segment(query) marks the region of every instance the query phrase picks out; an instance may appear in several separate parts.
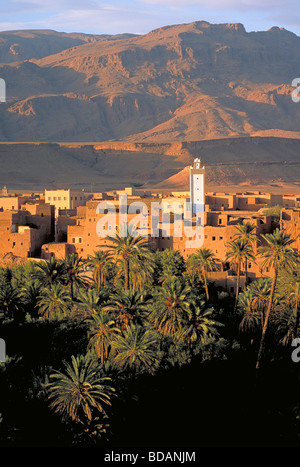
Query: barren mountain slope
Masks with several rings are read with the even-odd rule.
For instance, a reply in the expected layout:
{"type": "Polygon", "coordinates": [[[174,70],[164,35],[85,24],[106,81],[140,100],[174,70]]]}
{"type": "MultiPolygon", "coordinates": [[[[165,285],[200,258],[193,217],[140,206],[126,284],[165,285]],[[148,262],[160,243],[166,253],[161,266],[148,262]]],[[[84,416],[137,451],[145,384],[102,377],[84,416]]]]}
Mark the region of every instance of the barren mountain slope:
{"type": "Polygon", "coordinates": [[[293,183],[293,191],[300,192],[300,173],[299,166],[300,140],[277,138],[246,137],[221,140],[175,143],[171,144],[118,142],[96,143],[22,143],[0,143],[1,170],[0,175],[0,187],[5,185],[10,189],[16,189],[73,188],[98,191],[121,188],[131,185],[143,188],[157,186],[160,190],[167,189],[188,189],[188,167],[192,164],[194,157],[199,156],[206,167],[206,189],[218,190],[235,185],[234,190],[247,188],[277,191],[281,186],[288,191],[293,183]]]}
{"type": "Polygon", "coordinates": [[[85,34],[81,33],[66,33],[49,30],[21,30],[19,31],[10,31],[0,32],[0,63],[8,63],[37,58],[41,58],[53,54],[55,54],[72,47],[99,40],[113,40],[124,37],[130,37],[134,35],[121,35],[117,36],[85,34]]]}
{"type": "MultiPolygon", "coordinates": [[[[300,137],[299,115],[300,107],[291,100],[291,81],[299,75],[300,51],[300,38],[291,32],[275,27],[268,31],[247,33],[241,24],[215,24],[199,21],[194,23],[164,27],[141,36],[104,38],[100,36],[70,35],[58,33],[57,53],[45,55],[45,49],[40,54],[40,59],[32,52],[31,60],[0,64],[0,76],[7,81],[7,103],[0,105],[0,137],[2,141],[92,141],[123,140],[152,142],[185,141],[255,135],[300,137]],[[72,41],[78,41],[72,48],[72,41]],[[66,49],[62,50],[64,40],[66,49]]],[[[40,32],[32,32],[32,43],[43,50],[40,32]]],[[[55,33],[51,32],[51,41],[55,40],[55,33]]]]}

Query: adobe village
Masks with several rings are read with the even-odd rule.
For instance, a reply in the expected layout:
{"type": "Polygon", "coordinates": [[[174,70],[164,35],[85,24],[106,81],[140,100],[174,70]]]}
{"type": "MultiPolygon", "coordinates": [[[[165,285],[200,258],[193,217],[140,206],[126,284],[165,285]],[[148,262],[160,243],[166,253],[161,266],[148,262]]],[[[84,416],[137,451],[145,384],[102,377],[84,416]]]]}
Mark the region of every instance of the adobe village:
{"type": "MultiPolygon", "coordinates": [[[[29,260],[65,259],[69,254],[75,254],[84,259],[94,255],[97,250],[105,249],[107,236],[115,236],[124,223],[132,224],[137,234],[145,236],[149,242],[149,249],[162,251],[169,249],[178,250],[185,260],[197,250],[197,237],[196,226],[197,218],[195,208],[192,215],[192,231],[187,235],[184,226],[185,205],[190,202],[193,207],[202,205],[203,241],[198,244],[212,251],[218,262],[216,271],[207,273],[209,280],[231,292],[235,292],[237,286],[236,265],[230,265],[226,256],[229,246],[237,231],[237,226],[248,222],[254,227],[256,238],[253,244],[253,252],[257,257],[257,248],[263,243],[261,234],[270,234],[278,227],[292,236],[295,240],[292,245],[297,253],[300,247],[300,195],[278,194],[256,192],[234,193],[205,193],[205,167],[199,166],[200,161],[195,158],[194,167],[190,167],[190,191],[173,191],[166,194],[143,191],[130,187],[114,191],[91,193],[69,189],[49,190],[39,193],[12,193],[3,188],[0,197],[0,227],[2,240],[0,250],[2,264],[19,264],[29,260]],[[157,233],[154,237],[153,226],[151,219],[151,203],[159,207],[159,215],[157,223],[157,233]],[[125,194],[127,215],[121,217],[119,206],[125,194]],[[110,218],[109,213],[111,205],[115,207],[115,215],[110,218]],[[100,233],[97,227],[102,218],[100,233]],[[99,213],[99,202],[103,212],[99,213]]],[[[243,265],[238,279],[240,290],[244,289],[246,277],[250,281],[263,277],[272,277],[273,269],[261,269],[262,259],[257,258],[256,262],[248,262],[246,271],[243,265]]]]}
{"type": "MultiPolygon", "coordinates": [[[[203,20],[162,27],[143,33],[98,34],[57,32],[50,29],[0,31],[0,381],[0,447],[96,446],[104,450],[97,459],[141,462],[147,458],[160,460],[201,460],[195,448],[214,447],[299,446],[300,434],[300,263],[299,90],[300,37],[280,26],[250,32],[240,23],[213,24],[203,20]],[[134,447],[146,449],[140,458],[134,447]]],[[[157,2],[143,2],[143,8],[151,4],[158,8],[157,2]]]]}

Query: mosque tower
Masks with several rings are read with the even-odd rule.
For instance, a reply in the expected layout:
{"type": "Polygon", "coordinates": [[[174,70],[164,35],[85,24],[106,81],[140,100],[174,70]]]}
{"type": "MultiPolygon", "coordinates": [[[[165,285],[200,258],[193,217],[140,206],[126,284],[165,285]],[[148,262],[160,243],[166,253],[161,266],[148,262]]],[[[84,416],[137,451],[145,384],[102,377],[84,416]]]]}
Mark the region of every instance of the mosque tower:
{"type": "Polygon", "coordinates": [[[192,207],[192,212],[194,216],[198,212],[204,212],[205,202],[205,188],[204,190],[205,182],[205,167],[201,166],[201,162],[199,158],[194,158],[194,165],[190,167],[190,200],[192,207]]]}

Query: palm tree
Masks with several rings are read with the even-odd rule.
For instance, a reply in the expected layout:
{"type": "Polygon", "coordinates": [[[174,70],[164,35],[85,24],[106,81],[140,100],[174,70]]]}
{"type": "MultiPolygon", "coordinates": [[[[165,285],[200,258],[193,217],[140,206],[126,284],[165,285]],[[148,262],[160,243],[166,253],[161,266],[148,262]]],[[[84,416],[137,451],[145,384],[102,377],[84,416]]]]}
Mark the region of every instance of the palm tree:
{"type": "Polygon", "coordinates": [[[295,331],[295,326],[297,317],[295,308],[293,307],[291,308],[286,306],[286,303],[283,309],[276,310],[276,312],[271,315],[272,320],[276,329],[275,335],[279,343],[286,346],[291,344],[292,340],[294,339],[295,331]]]}
{"type": "MultiPolygon", "coordinates": [[[[265,309],[269,299],[271,287],[271,282],[269,278],[259,278],[259,279],[250,284],[246,290],[241,294],[239,296],[238,308],[243,311],[244,314],[239,327],[241,332],[250,332],[256,334],[262,331],[265,314],[265,309]]],[[[253,342],[252,338],[251,342],[253,342]]]]}
{"type": "Polygon", "coordinates": [[[192,300],[191,288],[183,283],[177,277],[172,277],[165,281],[164,285],[159,290],[157,299],[154,303],[153,310],[150,317],[153,328],[164,335],[168,335],[173,337],[181,330],[183,326],[192,316],[191,304],[192,300]]]}
{"type": "Polygon", "coordinates": [[[111,254],[106,251],[98,250],[94,252],[94,256],[89,255],[88,259],[86,262],[87,267],[92,269],[93,273],[93,278],[99,290],[101,289],[102,285],[105,286],[111,270],[112,265],[111,258],[111,254]]]}
{"type": "Polygon", "coordinates": [[[94,315],[88,320],[91,325],[90,338],[88,348],[94,348],[98,357],[102,364],[108,358],[113,340],[115,335],[120,331],[115,325],[115,321],[111,318],[110,314],[105,312],[102,309],[99,313],[94,315]]]}
{"type": "Polygon", "coordinates": [[[192,276],[197,274],[203,279],[205,288],[206,296],[207,300],[209,300],[209,294],[207,280],[207,273],[216,270],[217,266],[216,259],[214,253],[209,249],[205,248],[197,249],[197,252],[191,255],[188,260],[188,265],[187,270],[192,276]]]}
{"type": "Polygon", "coordinates": [[[191,282],[191,286],[194,288],[196,279],[199,275],[199,264],[196,257],[195,258],[195,254],[192,254],[188,257],[187,262],[186,271],[189,277],[191,282]]]}
{"type": "Polygon", "coordinates": [[[2,311],[5,317],[11,318],[15,318],[15,319],[23,313],[22,301],[20,299],[18,291],[12,287],[11,283],[4,283],[0,289],[0,312],[2,311]]]}
{"type": "Polygon", "coordinates": [[[50,259],[46,261],[36,263],[34,272],[32,274],[32,278],[38,281],[41,285],[45,287],[49,286],[53,284],[63,283],[65,276],[65,271],[63,262],[55,259],[55,257],[50,257],[50,259]]]}
{"type": "Polygon", "coordinates": [[[153,281],[154,263],[151,257],[151,261],[144,261],[144,257],[137,254],[137,258],[132,258],[130,268],[130,276],[129,280],[132,285],[132,290],[133,294],[136,290],[144,290],[146,286],[150,286],[153,281]]]}
{"type": "Polygon", "coordinates": [[[146,318],[149,314],[149,306],[151,301],[151,297],[149,295],[138,292],[133,292],[131,290],[123,291],[117,291],[111,295],[109,303],[103,308],[111,312],[116,322],[121,329],[124,330],[131,324],[137,324],[142,325],[146,318]]]}
{"type": "Polygon", "coordinates": [[[95,414],[106,415],[105,407],[111,405],[111,397],[115,390],[108,384],[112,379],[100,376],[98,367],[96,362],[84,355],[71,356],[71,364],[64,361],[65,372],[57,371],[50,375],[50,382],[47,386],[49,392],[50,408],[62,416],[62,421],[73,421],[77,423],[85,424],[91,422],[95,414]]]}
{"type": "Polygon", "coordinates": [[[214,337],[218,335],[217,326],[222,326],[222,324],[214,320],[213,315],[214,309],[205,309],[205,304],[203,301],[200,306],[196,306],[193,311],[193,315],[186,325],[181,329],[175,339],[182,342],[187,342],[191,346],[195,343],[200,342],[201,344],[205,344],[209,338],[214,337]]]}
{"type": "Polygon", "coordinates": [[[149,329],[148,330],[140,326],[130,326],[122,337],[121,335],[116,336],[113,342],[114,361],[116,366],[123,370],[130,370],[134,374],[145,371],[150,372],[154,372],[159,361],[158,350],[159,339],[156,333],[155,333],[149,329]]]}
{"type": "Polygon", "coordinates": [[[239,238],[233,241],[232,241],[227,244],[228,250],[226,254],[226,259],[233,265],[237,265],[237,274],[236,289],[235,306],[235,310],[238,303],[239,289],[240,281],[241,265],[246,259],[254,262],[255,260],[253,253],[252,247],[242,239],[239,238]]]}
{"type": "Polygon", "coordinates": [[[42,288],[37,305],[39,309],[39,314],[40,314],[49,319],[56,319],[65,316],[70,309],[72,303],[71,298],[67,289],[59,284],[54,284],[47,288],[42,288]]]}
{"type": "Polygon", "coordinates": [[[182,255],[179,250],[167,249],[163,251],[159,251],[157,250],[154,254],[155,272],[154,270],[155,280],[158,284],[164,284],[164,282],[174,276],[181,277],[185,271],[186,267],[184,259],[182,255]]]}
{"type": "Polygon", "coordinates": [[[70,292],[72,300],[74,300],[74,294],[75,290],[78,290],[80,286],[86,286],[88,282],[88,278],[83,275],[84,270],[83,261],[77,254],[71,253],[73,254],[68,255],[63,262],[65,273],[65,282],[70,288],[70,292]]]}
{"type": "MultiPolygon", "coordinates": [[[[250,332],[252,336],[262,330],[263,324],[263,317],[262,310],[258,307],[253,306],[255,298],[252,291],[249,286],[244,292],[239,295],[238,305],[238,309],[243,312],[243,316],[240,323],[239,328],[241,332],[250,332]]],[[[253,341],[253,336],[251,339],[251,344],[253,341]]]]}
{"type": "Polygon", "coordinates": [[[265,309],[268,302],[270,295],[272,279],[268,278],[259,278],[252,283],[248,288],[252,294],[252,302],[251,304],[254,310],[261,314],[263,321],[265,316],[265,309]]]}
{"type": "MultiPolygon", "coordinates": [[[[233,237],[233,241],[238,239],[242,240],[251,247],[253,246],[257,239],[256,230],[257,232],[257,227],[248,221],[247,222],[243,221],[242,224],[238,224],[236,227],[236,233],[233,237]]],[[[248,259],[246,256],[245,261],[245,288],[247,287],[248,283],[248,259]]]]}
{"type": "Polygon", "coordinates": [[[77,301],[75,306],[76,312],[80,317],[84,318],[88,318],[95,315],[99,312],[100,306],[102,304],[101,299],[99,293],[97,289],[93,288],[94,289],[81,289],[78,294],[77,301]]]}
{"type": "Polygon", "coordinates": [[[35,281],[30,281],[24,285],[21,289],[19,295],[20,298],[23,304],[25,311],[30,314],[34,316],[37,311],[37,302],[41,291],[41,287],[40,284],[35,281]]]}
{"type": "Polygon", "coordinates": [[[262,269],[269,268],[273,268],[274,272],[270,294],[268,306],[264,322],[257,360],[256,369],[258,370],[260,366],[262,355],[265,337],[267,329],[269,318],[272,308],[278,275],[279,270],[282,269],[289,271],[294,271],[298,261],[297,256],[293,249],[290,245],[295,242],[290,235],[277,228],[273,234],[266,234],[261,237],[266,241],[267,245],[258,247],[259,253],[264,260],[262,264],[262,269]]]}
{"type": "Polygon", "coordinates": [[[144,263],[148,262],[148,267],[153,261],[153,255],[149,248],[149,244],[148,239],[135,234],[135,232],[131,232],[130,228],[126,225],[123,237],[118,234],[114,237],[107,236],[106,239],[110,241],[110,245],[103,245],[103,247],[110,248],[111,252],[113,252],[124,275],[125,283],[125,290],[129,290],[130,286],[130,274],[131,270],[137,262],[144,263]]]}

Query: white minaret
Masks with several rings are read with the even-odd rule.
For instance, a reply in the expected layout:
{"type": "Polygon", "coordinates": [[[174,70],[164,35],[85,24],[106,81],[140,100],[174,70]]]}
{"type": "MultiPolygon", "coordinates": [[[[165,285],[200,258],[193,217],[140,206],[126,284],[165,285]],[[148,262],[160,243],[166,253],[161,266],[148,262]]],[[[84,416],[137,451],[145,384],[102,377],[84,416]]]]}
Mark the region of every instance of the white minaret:
{"type": "Polygon", "coordinates": [[[195,214],[198,212],[204,212],[205,204],[205,192],[204,188],[205,184],[205,166],[201,167],[201,162],[199,158],[194,159],[194,166],[190,166],[190,200],[192,207],[192,213],[195,214]]]}

